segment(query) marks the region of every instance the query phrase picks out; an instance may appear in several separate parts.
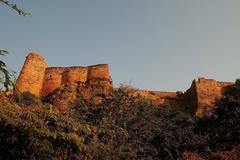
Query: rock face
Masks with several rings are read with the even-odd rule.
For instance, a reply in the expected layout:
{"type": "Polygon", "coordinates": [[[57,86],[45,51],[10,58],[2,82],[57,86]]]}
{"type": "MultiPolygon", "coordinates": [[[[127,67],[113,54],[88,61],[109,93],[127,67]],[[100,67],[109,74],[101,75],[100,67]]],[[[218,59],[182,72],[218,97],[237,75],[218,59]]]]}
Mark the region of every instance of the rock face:
{"type": "Polygon", "coordinates": [[[48,67],[44,60],[44,58],[39,55],[35,53],[30,53],[27,57],[19,76],[17,82],[17,89],[21,92],[28,91],[37,96],[38,97],[46,97],[54,91],[62,86],[69,84],[77,83],[79,82],[85,84],[84,86],[88,85],[100,87],[106,91],[110,90],[112,87],[112,82],[111,77],[109,73],[109,66],[106,64],[102,64],[86,67],[77,66],[71,67],[48,67]]]}
{"type": "Polygon", "coordinates": [[[16,85],[18,90],[22,92],[27,91],[28,91],[35,95],[39,97],[41,96],[42,87],[44,82],[45,71],[47,67],[47,65],[43,57],[35,53],[29,53],[29,54],[26,58],[26,60],[23,66],[17,81],[16,85]]]}
{"type": "MultiPolygon", "coordinates": [[[[80,66],[66,67],[48,67],[43,57],[35,53],[30,53],[27,57],[19,76],[17,80],[17,89],[21,92],[28,91],[37,96],[43,98],[50,95],[52,103],[58,106],[64,110],[66,110],[67,103],[77,98],[79,92],[84,98],[89,99],[96,93],[107,94],[112,88],[112,81],[109,72],[109,66],[106,64],[102,64],[85,67],[80,66]]],[[[212,79],[199,78],[199,79],[193,81],[190,88],[185,92],[168,92],[156,91],[136,90],[135,94],[150,99],[154,103],[158,105],[164,104],[182,110],[191,114],[200,116],[207,112],[210,112],[214,107],[215,103],[224,93],[224,89],[229,86],[234,84],[230,82],[219,82],[212,79]]]]}

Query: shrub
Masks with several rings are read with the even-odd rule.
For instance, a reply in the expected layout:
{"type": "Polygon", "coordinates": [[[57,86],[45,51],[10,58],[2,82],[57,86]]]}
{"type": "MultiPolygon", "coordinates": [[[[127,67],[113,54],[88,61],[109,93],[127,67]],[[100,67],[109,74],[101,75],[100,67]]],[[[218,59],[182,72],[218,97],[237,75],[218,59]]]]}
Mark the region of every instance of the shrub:
{"type": "Polygon", "coordinates": [[[240,144],[240,127],[239,123],[240,117],[240,101],[230,97],[224,97],[216,106],[216,108],[211,116],[206,116],[199,119],[197,125],[196,129],[197,133],[204,135],[208,137],[209,137],[208,144],[210,148],[214,151],[230,149],[234,146],[240,144]]]}
{"type": "Polygon", "coordinates": [[[235,84],[240,85],[240,78],[238,78],[235,80],[235,84]]]}
{"type": "MultiPolygon", "coordinates": [[[[101,103],[97,104],[93,104],[92,100],[86,100],[80,95],[71,108],[72,114],[61,115],[47,110],[39,110],[36,112],[29,111],[27,105],[33,104],[32,99],[37,98],[28,93],[23,93],[19,95],[19,104],[24,107],[20,107],[12,101],[7,101],[7,96],[0,103],[0,159],[102,159],[167,159],[172,160],[179,159],[181,154],[187,158],[191,157],[196,157],[200,158],[212,154],[211,150],[222,154],[221,150],[225,150],[230,149],[236,145],[240,144],[239,135],[240,131],[238,123],[240,118],[240,101],[226,97],[219,102],[213,114],[196,120],[195,118],[173,109],[166,106],[156,106],[146,99],[135,94],[133,89],[126,87],[121,87],[106,95],[97,95],[102,97],[101,103]],[[25,99],[31,99],[23,103],[25,99]]],[[[239,149],[235,149],[233,153],[238,153],[239,149]]]]}
{"type": "Polygon", "coordinates": [[[121,87],[118,89],[113,91],[111,98],[107,100],[98,106],[92,107],[88,104],[92,102],[81,104],[84,107],[78,106],[78,116],[80,121],[85,121],[86,123],[95,125],[99,128],[106,128],[104,130],[113,134],[107,134],[106,131],[103,135],[99,135],[100,140],[104,142],[104,137],[107,137],[108,143],[115,152],[116,156],[121,159],[147,159],[150,157],[157,159],[161,158],[176,159],[179,155],[180,152],[187,150],[203,150],[206,141],[204,137],[199,136],[194,133],[194,128],[195,122],[193,118],[181,112],[176,111],[165,106],[155,106],[146,99],[139,96],[133,96],[134,90],[130,88],[121,87]],[[123,130],[122,131],[128,135],[123,134],[116,130],[123,130]],[[122,138],[120,139],[113,138],[116,136],[122,138]]]}
{"type": "Polygon", "coordinates": [[[27,105],[41,105],[42,103],[40,99],[31,93],[29,92],[21,92],[23,93],[19,92],[17,92],[14,94],[14,98],[18,104],[27,105]]]}

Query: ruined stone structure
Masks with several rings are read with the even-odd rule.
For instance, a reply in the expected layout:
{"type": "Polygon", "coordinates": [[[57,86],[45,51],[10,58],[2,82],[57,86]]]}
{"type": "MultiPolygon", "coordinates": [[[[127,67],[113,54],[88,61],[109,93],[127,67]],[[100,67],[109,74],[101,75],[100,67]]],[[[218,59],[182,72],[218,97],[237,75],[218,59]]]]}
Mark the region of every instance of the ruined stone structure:
{"type": "Polygon", "coordinates": [[[91,85],[96,84],[107,90],[111,89],[112,85],[111,77],[109,73],[109,66],[106,64],[102,64],[86,67],[77,66],[71,67],[48,67],[43,57],[35,53],[29,53],[24,64],[19,76],[17,80],[17,89],[21,92],[27,91],[30,92],[38,97],[46,97],[55,90],[59,88],[64,85],[74,83],[81,83],[87,85],[91,85]]]}
{"type": "MultiPolygon", "coordinates": [[[[111,77],[109,73],[109,66],[106,64],[102,64],[85,67],[78,66],[70,67],[48,67],[43,57],[35,53],[30,53],[27,57],[19,76],[17,80],[17,89],[21,92],[27,91],[30,92],[38,97],[46,97],[51,94],[55,93],[56,96],[52,96],[52,103],[58,106],[64,106],[66,108],[68,102],[77,98],[77,94],[75,92],[81,91],[81,93],[85,98],[89,98],[96,93],[95,89],[101,88],[104,93],[109,92],[112,88],[112,84],[111,77]],[[65,95],[65,99],[61,98],[65,95]]],[[[189,89],[184,92],[168,92],[156,91],[136,90],[135,95],[139,95],[147,98],[157,105],[168,105],[174,108],[183,110],[191,114],[200,116],[207,112],[210,112],[213,108],[216,102],[224,93],[224,88],[233,84],[230,82],[219,82],[212,79],[199,78],[199,79],[193,81],[189,89]]]]}
{"type": "Polygon", "coordinates": [[[224,95],[224,91],[225,87],[235,84],[231,82],[220,82],[212,79],[200,78],[196,79],[198,80],[193,80],[193,81],[190,87],[187,91],[183,93],[179,92],[171,92],[151,91],[137,90],[136,93],[144,97],[151,99],[153,103],[160,105],[168,105],[174,108],[181,109],[193,115],[201,116],[202,115],[208,112],[211,112],[214,107],[216,102],[224,95]]]}
{"type": "Polygon", "coordinates": [[[192,83],[192,92],[195,92],[193,97],[192,100],[192,106],[196,106],[196,110],[195,114],[200,116],[205,113],[211,111],[216,101],[220,99],[220,98],[224,93],[224,88],[230,85],[234,84],[235,83],[227,82],[221,82],[211,79],[199,78],[198,80],[194,80],[192,83]]]}

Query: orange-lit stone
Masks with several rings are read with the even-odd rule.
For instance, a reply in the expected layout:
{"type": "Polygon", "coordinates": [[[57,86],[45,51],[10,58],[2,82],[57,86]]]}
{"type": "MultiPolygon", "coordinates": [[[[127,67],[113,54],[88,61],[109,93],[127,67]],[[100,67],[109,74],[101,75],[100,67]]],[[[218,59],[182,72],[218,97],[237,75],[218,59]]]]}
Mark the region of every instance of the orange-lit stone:
{"type": "Polygon", "coordinates": [[[79,82],[85,83],[87,80],[88,68],[86,67],[68,67],[64,73],[63,72],[62,84],[72,83],[79,82]]]}
{"type": "Polygon", "coordinates": [[[42,89],[42,96],[44,97],[48,95],[56,89],[60,87],[62,82],[62,74],[65,72],[66,68],[62,67],[51,67],[46,69],[45,74],[44,81],[42,89]]]}
{"type": "Polygon", "coordinates": [[[77,66],[71,67],[47,67],[43,57],[35,53],[30,53],[27,57],[24,65],[18,78],[17,83],[17,89],[21,92],[28,91],[37,96],[38,97],[45,97],[47,96],[62,85],[74,83],[84,83],[86,87],[86,85],[103,88],[105,91],[112,88],[111,76],[109,74],[109,66],[106,64],[102,64],[86,67],[77,66]]]}
{"type": "Polygon", "coordinates": [[[88,68],[88,80],[93,79],[109,79],[110,81],[109,69],[109,65],[107,64],[98,64],[100,65],[96,65],[90,66],[88,68]]]}
{"type": "Polygon", "coordinates": [[[26,60],[24,64],[17,80],[16,87],[18,91],[22,92],[27,91],[39,97],[41,96],[41,92],[44,80],[45,70],[47,67],[47,65],[43,57],[37,54],[32,52],[33,53],[29,53],[29,54],[26,58],[26,60]]]}
{"type": "MultiPolygon", "coordinates": [[[[35,53],[30,53],[27,57],[17,80],[17,89],[21,92],[28,91],[37,96],[38,97],[45,97],[57,90],[61,90],[56,97],[60,98],[55,102],[62,102],[57,104],[66,107],[68,101],[71,101],[76,98],[78,93],[81,93],[85,99],[89,99],[93,96],[99,93],[108,94],[112,89],[112,81],[109,72],[109,64],[102,64],[85,67],[78,66],[70,67],[48,67],[43,57],[35,53]],[[61,97],[64,95],[65,99],[61,97]]],[[[217,100],[220,99],[224,92],[225,87],[234,84],[230,82],[219,82],[212,79],[199,78],[199,79],[193,81],[190,88],[185,93],[155,91],[135,90],[134,95],[138,95],[147,98],[157,105],[162,105],[160,104],[168,105],[174,108],[179,108],[186,111],[191,114],[201,116],[207,112],[211,112],[213,109],[217,100]]]]}

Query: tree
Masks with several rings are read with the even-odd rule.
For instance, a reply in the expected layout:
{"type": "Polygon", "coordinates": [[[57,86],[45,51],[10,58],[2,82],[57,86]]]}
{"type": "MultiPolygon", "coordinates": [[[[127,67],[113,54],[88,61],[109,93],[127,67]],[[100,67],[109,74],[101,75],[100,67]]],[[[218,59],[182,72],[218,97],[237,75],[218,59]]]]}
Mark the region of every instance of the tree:
{"type": "Polygon", "coordinates": [[[239,85],[240,83],[240,78],[238,78],[235,80],[235,84],[239,85]]]}
{"type": "MultiPolygon", "coordinates": [[[[3,84],[6,89],[7,92],[11,86],[15,89],[15,86],[13,81],[12,80],[12,76],[13,78],[14,74],[11,74],[9,70],[7,68],[5,63],[1,60],[0,61],[0,84],[3,84]]],[[[11,3],[7,0],[0,0],[0,3],[2,3],[6,5],[15,11],[20,15],[25,16],[29,15],[31,13],[28,13],[19,8],[16,4],[13,4],[11,3]]],[[[7,52],[9,51],[4,50],[0,50],[0,56],[4,56],[10,53],[7,52]]]]}
{"type": "MultiPolygon", "coordinates": [[[[6,89],[7,92],[11,86],[14,87],[14,82],[13,84],[12,78],[13,74],[11,74],[9,70],[8,70],[6,65],[1,59],[0,62],[0,83],[3,84],[6,89]]],[[[4,50],[0,50],[0,56],[4,56],[8,54],[8,52],[4,50]]]]}
{"type": "Polygon", "coordinates": [[[6,5],[15,11],[18,12],[19,15],[26,16],[31,14],[29,13],[28,13],[19,8],[16,4],[13,4],[11,3],[7,0],[0,0],[0,3],[2,3],[6,5]]]}

